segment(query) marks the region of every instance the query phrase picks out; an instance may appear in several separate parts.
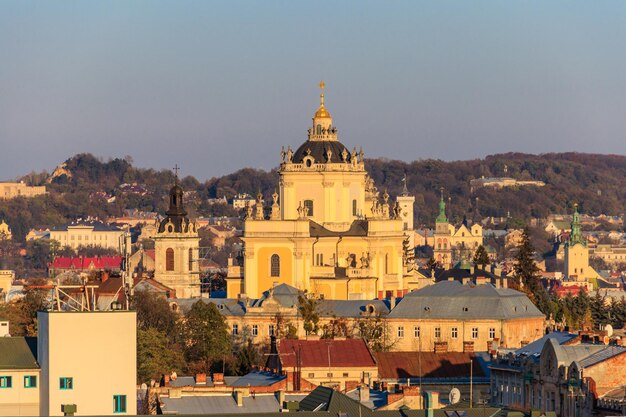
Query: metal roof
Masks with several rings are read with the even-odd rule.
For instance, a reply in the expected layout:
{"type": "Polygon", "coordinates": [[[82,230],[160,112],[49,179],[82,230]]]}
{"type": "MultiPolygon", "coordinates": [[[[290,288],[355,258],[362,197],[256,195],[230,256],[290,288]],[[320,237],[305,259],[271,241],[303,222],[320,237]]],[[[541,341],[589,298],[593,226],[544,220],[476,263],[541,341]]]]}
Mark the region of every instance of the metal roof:
{"type": "Polygon", "coordinates": [[[476,319],[480,320],[538,318],[544,316],[525,294],[511,289],[497,288],[490,284],[474,285],[464,285],[457,281],[443,281],[407,294],[389,314],[389,318],[434,319],[476,319]]]}
{"type": "Polygon", "coordinates": [[[514,355],[531,355],[540,354],[545,344],[549,339],[553,339],[560,345],[561,345],[577,337],[578,335],[573,333],[563,332],[552,332],[533,342],[514,351],[514,355]]]}
{"type": "Polygon", "coordinates": [[[34,337],[0,337],[0,370],[35,369],[39,369],[39,365],[36,358],[37,346],[37,339],[34,337]]]}

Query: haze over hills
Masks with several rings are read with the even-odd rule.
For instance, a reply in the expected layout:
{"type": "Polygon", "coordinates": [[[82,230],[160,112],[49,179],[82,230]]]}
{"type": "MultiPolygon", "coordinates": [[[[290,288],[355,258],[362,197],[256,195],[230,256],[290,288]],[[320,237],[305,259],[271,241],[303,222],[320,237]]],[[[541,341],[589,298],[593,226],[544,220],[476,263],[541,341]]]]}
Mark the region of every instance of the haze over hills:
{"type": "MultiPolygon", "coordinates": [[[[416,226],[432,227],[442,186],[448,207],[448,215],[453,221],[460,222],[464,217],[476,219],[487,216],[502,217],[510,215],[512,224],[520,225],[532,217],[540,218],[552,213],[565,213],[571,211],[574,203],[578,203],[581,212],[589,214],[622,215],[626,201],[626,156],[573,153],[557,153],[537,155],[517,153],[509,153],[488,156],[482,159],[449,162],[429,159],[410,162],[382,159],[366,159],[366,168],[381,192],[387,190],[392,197],[402,192],[402,179],[406,173],[408,191],[416,197],[416,226]],[[532,180],[546,182],[544,187],[524,186],[500,188],[482,187],[471,189],[470,180],[484,177],[511,177],[517,180],[532,180]]],[[[124,209],[133,208],[149,211],[165,211],[167,191],[174,180],[172,171],[135,168],[130,157],[104,161],[90,154],[78,154],[68,159],[53,179],[47,172],[28,174],[21,179],[32,186],[47,183],[49,194],[40,198],[0,201],[0,217],[10,223],[16,237],[22,239],[30,228],[54,225],[78,218],[120,215],[124,209]],[[145,192],[135,193],[121,186],[125,184],[139,184],[145,192]],[[106,202],[114,196],[114,201],[106,202]]],[[[195,216],[235,214],[234,210],[222,205],[208,205],[206,199],[221,197],[231,198],[238,192],[254,195],[261,190],[267,202],[278,183],[277,169],[269,171],[244,168],[227,175],[202,181],[188,175],[180,180],[186,191],[194,191],[187,202],[190,213],[195,216]]]]}

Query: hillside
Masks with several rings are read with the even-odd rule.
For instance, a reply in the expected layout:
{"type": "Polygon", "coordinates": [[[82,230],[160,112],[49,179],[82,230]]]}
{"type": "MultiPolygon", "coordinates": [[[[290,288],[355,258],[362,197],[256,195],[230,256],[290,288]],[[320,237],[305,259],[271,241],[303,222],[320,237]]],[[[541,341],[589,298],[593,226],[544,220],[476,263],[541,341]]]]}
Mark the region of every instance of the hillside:
{"type": "MultiPolygon", "coordinates": [[[[402,177],[406,174],[409,192],[416,196],[416,225],[432,226],[436,214],[440,186],[445,189],[450,219],[460,222],[465,215],[469,218],[488,216],[501,217],[510,213],[512,223],[521,224],[532,217],[544,217],[551,213],[563,213],[570,211],[574,202],[579,203],[581,211],[586,213],[618,215],[623,213],[626,202],[626,156],[570,153],[560,153],[537,155],[510,153],[463,161],[420,160],[409,163],[383,159],[366,160],[366,167],[381,192],[386,189],[393,196],[402,191],[402,177]],[[470,193],[470,179],[504,176],[505,164],[507,168],[506,175],[519,180],[537,180],[546,182],[546,187],[522,187],[499,189],[480,188],[470,193]]],[[[0,201],[0,219],[5,219],[11,226],[16,237],[21,241],[31,227],[51,226],[73,219],[89,216],[103,218],[112,215],[119,215],[127,208],[165,212],[167,191],[175,178],[170,171],[158,171],[133,167],[131,158],[103,161],[89,154],[79,154],[65,161],[65,168],[72,176],[60,175],[48,183],[49,195],[37,198],[0,201]],[[131,191],[122,184],[137,184],[141,192],[131,191]]],[[[186,191],[190,191],[188,208],[191,216],[230,215],[235,214],[229,207],[207,204],[207,198],[225,197],[230,198],[240,191],[254,195],[260,190],[268,200],[277,186],[278,176],[276,170],[267,171],[244,168],[233,173],[201,182],[192,177],[184,177],[181,182],[186,191]]],[[[21,179],[32,185],[43,184],[48,177],[45,173],[33,173],[21,179]]]]}

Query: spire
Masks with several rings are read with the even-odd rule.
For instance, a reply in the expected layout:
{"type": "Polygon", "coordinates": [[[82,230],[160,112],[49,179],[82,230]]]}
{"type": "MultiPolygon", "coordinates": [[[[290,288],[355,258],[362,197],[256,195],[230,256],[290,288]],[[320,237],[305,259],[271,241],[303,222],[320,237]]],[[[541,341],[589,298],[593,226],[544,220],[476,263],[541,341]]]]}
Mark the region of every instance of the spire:
{"type": "Polygon", "coordinates": [[[572,217],[571,230],[570,240],[569,244],[572,246],[578,244],[586,245],[586,242],[583,237],[582,234],[580,222],[580,217],[578,211],[578,205],[576,202],[574,205],[574,212],[572,217]]]}
{"type": "Polygon", "coordinates": [[[322,118],[326,118],[330,119],[331,118],[331,114],[325,109],[324,100],[324,91],[325,85],[324,81],[321,81],[319,85],[321,91],[320,92],[320,105],[314,116],[315,119],[322,118]]]}
{"type": "Polygon", "coordinates": [[[402,194],[400,195],[404,196],[408,196],[407,179],[406,172],[402,180],[403,185],[402,194]]]}
{"type": "Polygon", "coordinates": [[[175,181],[174,186],[170,189],[170,193],[169,208],[166,213],[169,216],[179,217],[183,217],[187,215],[187,213],[184,208],[183,201],[183,189],[179,186],[178,175],[179,168],[177,163],[173,169],[175,174],[175,181]]]}
{"type": "Polygon", "coordinates": [[[441,187],[440,190],[441,193],[439,205],[439,214],[436,219],[437,224],[438,223],[447,223],[448,221],[445,211],[446,209],[446,205],[443,196],[443,187],[441,187]]]}

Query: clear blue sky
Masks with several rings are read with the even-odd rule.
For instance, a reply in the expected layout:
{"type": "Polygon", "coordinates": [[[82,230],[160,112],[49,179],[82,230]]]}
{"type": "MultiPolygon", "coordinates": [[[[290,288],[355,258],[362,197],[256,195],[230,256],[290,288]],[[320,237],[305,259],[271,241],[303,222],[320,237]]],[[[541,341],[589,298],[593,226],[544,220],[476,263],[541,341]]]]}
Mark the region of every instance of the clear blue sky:
{"type": "Polygon", "coordinates": [[[281,145],[296,147],[303,142],[318,100],[318,81],[325,80],[327,107],[333,115],[342,142],[350,148],[363,145],[366,157],[384,157],[409,161],[422,158],[468,159],[511,150],[535,153],[570,151],[626,154],[626,2],[620,1],[454,1],[313,1],[148,1],[0,1],[0,180],[8,180],[35,170],[51,169],[77,152],[89,152],[104,158],[131,155],[139,166],[161,169],[181,165],[183,174],[205,179],[247,166],[269,169],[278,164],[281,145]]]}

